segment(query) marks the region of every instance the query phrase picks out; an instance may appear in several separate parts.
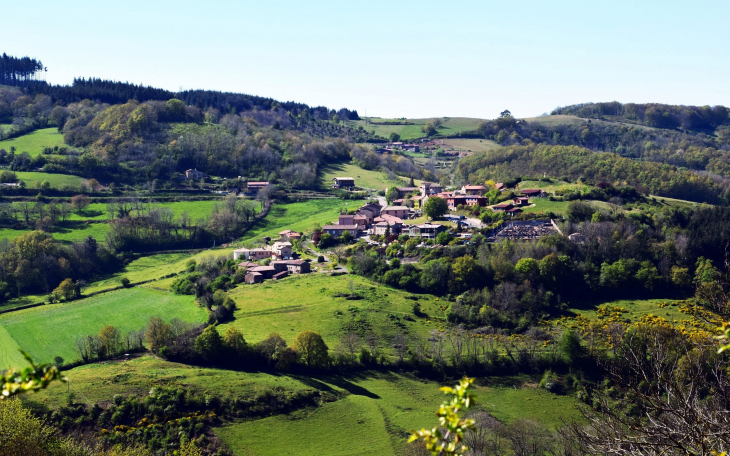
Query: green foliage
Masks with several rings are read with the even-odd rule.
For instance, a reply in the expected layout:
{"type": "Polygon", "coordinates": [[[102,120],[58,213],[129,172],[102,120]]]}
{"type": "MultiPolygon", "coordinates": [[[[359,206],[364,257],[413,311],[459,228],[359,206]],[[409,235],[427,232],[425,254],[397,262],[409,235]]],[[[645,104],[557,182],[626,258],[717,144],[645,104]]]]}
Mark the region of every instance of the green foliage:
{"type": "Polygon", "coordinates": [[[222,349],[224,345],[223,341],[215,326],[209,326],[204,329],[202,334],[195,339],[194,348],[203,358],[209,361],[214,361],[222,355],[222,349]]]}
{"type": "Polygon", "coordinates": [[[570,329],[566,329],[561,336],[558,345],[559,350],[569,363],[575,363],[584,357],[586,353],[586,351],[581,342],[580,336],[570,329]]]}
{"type": "Polygon", "coordinates": [[[323,367],[327,365],[328,361],[328,348],[320,334],[309,330],[305,330],[298,334],[295,339],[293,346],[302,358],[308,367],[323,367]]]}
{"type": "Polygon", "coordinates": [[[425,215],[432,219],[435,219],[441,217],[448,212],[448,205],[445,199],[440,197],[430,197],[426,202],[422,210],[425,215]]]}
{"type": "Polygon", "coordinates": [[[468,390],[474,379],[464,378],[456,387],[441,387],[444,394],[451,396],[451,400],[442,403],[436,413],[439,418],[439,427],[435,427],[430,430],[422,429],[418,431],[413,431],[408,443],[423,439],[427,450],[435,456],[439,455],[461,456],[469,449],[461,443],[467,430],[474,430],[474,420],[459,417],[459,413],[473,405],[474,397],[468,390]]]}
{"type": "Polygon", "coordinates": [[[0,373],[0,384],[2,384],[2,390],[0,393],[0,400],[31,391],[36,391],[47,388],[50,383],[57,380],[66,381],[61,375],[57,367],[49,364],[45,364],[35,365],[30,357],[26,352],[22,352],[23,356],[29,365],[29,366],[19,371],[14,368],[8,370],[0,373]]]}
{"type": "Polygon", "coordinates": [[[393,201],[400,198],[400,192],[398,191],[397,187],[394,186],[389,188],[388,189],[385,195],[386,200],[388,204],[392,204],[393,201]]]}

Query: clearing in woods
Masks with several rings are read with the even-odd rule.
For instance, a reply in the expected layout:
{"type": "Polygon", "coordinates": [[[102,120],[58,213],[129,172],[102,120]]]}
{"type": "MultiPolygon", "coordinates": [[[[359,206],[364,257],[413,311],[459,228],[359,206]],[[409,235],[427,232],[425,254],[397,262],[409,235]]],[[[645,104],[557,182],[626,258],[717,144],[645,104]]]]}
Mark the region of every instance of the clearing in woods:
{"type": "Polygon", "coordinates": [[[59,133],[56,127],[36,130],[30,133],[14,138],[0,141],[0,149],[4,149],[9,152],[13,145],[16,149],[16,154],[20,154],[23,152],[27,152],[33,157],[41,154],[45,147],[65,146],[63,134],[59,133]]]}
{"type": "MultiPolygon", "coordinates": [[[[346,121],[347,125],[353,128],[363,127],[367,131],[372,132],[387,139],[391,133],[396,133],[400,135],[401,140],[406,141],[425,137],[422,127],[435,118],[415,119],[386,119],[374,117],[370,117],[368,123],[363,119],[355,121],[351,120],[346,121]],[[398,123],[395,125],[388,125],[384,122],[393,123],[398,123]]],[[[484,119],[456,117],[451,118],[446,117],[441,118],[442,124],[437,130],[439,135],[451,135],[467,131],[474,131],[484,119]]]]}
{"type": "MultiPolygon", "coordinates": [[[[176,318],[191,322],[203,322],[206,318],[206,312],[195,304],[192,296],[180,296],[164,291],[160,291],[147,288],[131,288],[111,292],[67,303],[42,306],[8,313],[0,315],[0,324],[20,348],[27,351],[36,362],[51,362],[55,356],[59,355],[69,362],[79,358],[74,346],[76,338],[90,334],[97,334],[105,325],[110,324],[119,328],[124,335],[127,331],[143,329],[151,316],[159,316],[166,320],[176,318]]],[[[6,367],[13,359],[0,358],[0,368],[6,367]]]]}

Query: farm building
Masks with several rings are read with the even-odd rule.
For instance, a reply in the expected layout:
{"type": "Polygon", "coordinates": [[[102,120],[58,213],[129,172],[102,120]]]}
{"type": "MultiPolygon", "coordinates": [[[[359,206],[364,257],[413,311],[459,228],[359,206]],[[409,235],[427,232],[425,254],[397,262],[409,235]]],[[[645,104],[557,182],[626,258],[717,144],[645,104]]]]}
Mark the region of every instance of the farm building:
{"type": "Polygon", "coordinates": [[[252,284],[259,283],[263,282],[264,277],[261,273],[255,272],[248,272],[245,276],[243,281],[247,284],[252,284]]]}
{"type": "Polygon", "coordinates": [[[528,197],[545,197],[546,193],[541,189],[525,189],[520,191],[522,194],[528,197]]]}
{"type": "Polygon", "coordinates": [[[242,248],[234,250],[233,255],[233,260],[238,260],[239,258],[243,258],[249,260],[259,260],[267,258],[271,258],[272,254],[271,250],[267,248],[254,248],[250,249],[246,248],[242,248]]]}
{"type": "Polygon", "coordinates": [[[354,178],[350,177],[336,177],[331,180],[335,181],[331,188],[342,189],[340,188],[349,189],[355,187],[355,182],[354,178]]]}
{"type": "Polygon", "coordinates": [[[490,208],[495,212],[507,211],[515,207],[510,203],[504,203],[502,204],[494,205],[490,208]]]}
{"type": "Polygon", "coordinates": [[[189,169],[185,171],[185,177],[187,180],[191,180],[200,179],[208,177],[206,173],[198,171],[197,169],[189,169]]]}
{"type": "Polygon", "coordinates": [[[292,244],[289,242],[283,242],[279,241],[274,243],[271,247],[271,251],[272,255],[279,259],[289,259],[292,254],[292,244]]]}
{"type": "Polygon", "coordinates": [[[301,274],[310,273],[311,271],[310,263],[306,261],[302,260],[287,260],[285,261],[276,261],[272,262],[273,267],[278,271],[286,271],[291,274],[301,274]]]}
{"type": "Polygon", "coordinates": [[[258,191],[270,185],[271,184],[267,181],[262,181],[258,182],[248,182],[247,185],[247,193],[258,193],[258,191]]]}

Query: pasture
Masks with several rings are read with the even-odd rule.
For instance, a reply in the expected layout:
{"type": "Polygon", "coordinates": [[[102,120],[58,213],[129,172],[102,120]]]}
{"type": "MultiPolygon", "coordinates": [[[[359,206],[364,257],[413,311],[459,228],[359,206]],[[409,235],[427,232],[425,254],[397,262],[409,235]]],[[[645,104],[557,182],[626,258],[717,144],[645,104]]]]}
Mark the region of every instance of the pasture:
{"type": "Polygon", "coordinates": [[[502,146],[494,141],[486,139],[468,138],[447,138],[438,141],[444,149],[449,149],[466,151],[477,152],[484,152],[496,149],[502,146]]]}
{"type": "Polygon", "coordinates": [[[262,341],[270,332],[277,332],[290,343],[298,333],[304,330],[312,330],[320,333],[331,348],[335,348],[339,343],[340,336],[349,332],[364,334],[373,332],[380,340],[382,345],[391,351],[387,343],[395,334],[410,334],[426,336],[430,330],[443,328],[443,309],[439,300],[431,295],[418,295],[418,301],[426,317],[416,317],[413,312],[413,300],[406,299],[410,294],[405,291],[386,287],[356,275],[334,276],[317,273],[293,275],[279,281],[270,280],[256,285],[242,285],[229,292],[229,296],[236,302],[235,320],[220,326],[222,331],[229,326],[239,329],[247,340],[254,342],[262,341]],[[351,294],[350,283],[362,299],[351,300],[334,296],[351,294]]]}
{"type": "MultiPolygon", "coordinates": [[[[166,320],[177,318],[185,321],[202,322],[206,317],[206,311],[198,307],[191,296],[178,296],[168,292],[142,288],[132,288],[107,293],[68,303],[49,305],[8,313],[0,315],[0,325],[18,346],[29,353],[36,362],[48,362],[58,355],[69,361],[79,358],[74,345],[76,338],[90,334],[97,334],[105,324],[115,325],[124,333],[130,330],[139,330],[147,324],[150,316],[160,316],[166,320]]],[[[0,367],[6,367],[17,360],[4,354],[0,361],[0,367]]]]}
{"type": "MultiPolygon", "coordinates": [[[[215,433],[238,455],[306,455],[329,456],[354,455],[400,455],[406,451],[406,441],[411,429],[433,426],[437,420],[433,414],[445,396],[438,390],[442,383],[415,379],[394,372],[366,371],[350,375],[327,375],[315,377],[235,371],[183,365],[144,355],[125,361],[110,361],[78,367],[65,372],[70,380],[69,389],[84,403],[108,401],[116,394],[132,394],[145,395],[153,387],[160,385],[205,391],[224,396],[245,396],[276,388],[291,391],[313,389],[337,393],[339,399],[314,408],[302,409],[286,415],[278,415],[251,421],[236,421],[215,429],[215,433]]],[[[551,428],[560,427],[562,417],[567,420],[580,419],[571,396],[554,395],[533,387],[536,380],[529,377],[505,377],[494,379],[487,378],[475,386],[476,410],[484,410],[506,423],[522,418],[538,421],[551,428]]],[[[46,389],[26,399],[53,409],[66,403],[66,385],[57,383],[46,389]]]]}
{"type": "MultiPolygon", "coordinates": [[[[324,404],[315,410],[304,410],[284,416],[280,415],[252,421],[237,423],[217,429],[217,433],[236,455],[292,455],[331,456],[382,455],[400,455],[406,452],[406,442],[411,430],[424,427],[429,428],[437,422],[433,414],[443,400],[438,383],[411,379],[395,373],[366,373],[353,378],[322,378],[320,382],[348,395],[338,401],[324,404]]],[[[554,395],[525,386],[517,379],[507,379],[515,381],[510,386],[477,386],[473,389],[477,399],[475,408],[483,410],[506,422],[510,422],[519,417],[538,421],[550,427],[560,426],[560,418],[578,419],[572,397],[554,395]]]]}
{"type": "MultiPolygon", "coordinates": [[[[91,236],[99,241],[104,241],[109,226],[105,223],[90,223],[86,224],[82,223],[67,224],[55,225],[50,231],[55,239],[64,242],[69,242],[79,241],[91,236]]],[[[18,236],[32,230],[18,230],[7,228],[0,228],[0,240],[5,239],[11,240],[18,236]]]]}
{"type": "Polygon", "coordinates": [[[385,173],[378,171],[366,170],[356,165],[349,163],[338,163],[334,164],[330,164],[322,168],[322,172],[320,175],[320,188],[327,189],[331,188],[333,177],[351,177],[355,179],[355,185],[359,187],[368,188],[378,190],[393,186],[403,186],[407,185],[408,181],[404,179],[391,180],[385,173]]]}
{"type": "Polygon", "coordinates": [[[59,133],[56,127],[36,130],[25,135],[10,139],[0,141],[0,149],[4,149],[9,152],[11,147],[16,147],[16,155],[26,151],[33,157],[39,155],[45,147],[65,146],[63,134],[59,133]]]}
{"type": "MultiPolygon", "coordinates": [[[[402,140],[406,141],[424,137],[426,137],[421,128],[434,118],[414,119],[386,119],[374,117],[370,117],[368,123],[364,120],[359,120],[355,121],[351,120],[346,121],[347,125],[353,128],[357,128],[361,126],[367,131],[373,132],[377,135],[388,138],[391,133],[395,133],[399,134],[402,140]],[[400,122],[400,125],[387,125],[383,122],[400,122]]],[[[438,134],[446,136],[468,131],[476,130],[479,124],[484,119],[457,117],[449,118],[445,117],[441,118],[442,124],[438,129],[438,134]]]]}
{"type": "Polygon", "coordinates": [[[40,184],[45,181],[48,181],[52,189],[59,189],[65,186],[69,186],[78,189],[86,179],[74,175],[46,173],[40,172],[15,172],[18,179],[25,182],[28,188],[40,188],[40,184]]]}

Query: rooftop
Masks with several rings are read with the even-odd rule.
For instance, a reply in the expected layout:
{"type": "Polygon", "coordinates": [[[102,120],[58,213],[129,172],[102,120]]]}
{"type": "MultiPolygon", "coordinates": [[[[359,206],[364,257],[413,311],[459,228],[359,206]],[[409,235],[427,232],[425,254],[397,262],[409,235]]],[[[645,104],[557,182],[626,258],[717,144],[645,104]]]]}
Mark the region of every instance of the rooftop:
{"type": "Polygon", "coordinates": [[[357,225],[325,225],[321,228],[324,230],[356,230],[360,227],[357,225]]]}

